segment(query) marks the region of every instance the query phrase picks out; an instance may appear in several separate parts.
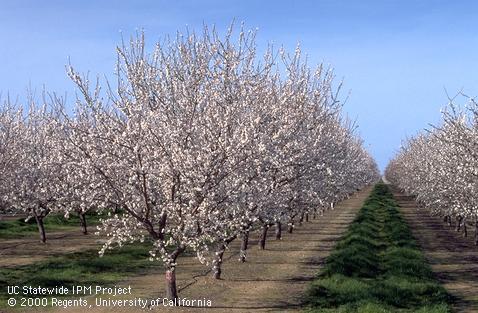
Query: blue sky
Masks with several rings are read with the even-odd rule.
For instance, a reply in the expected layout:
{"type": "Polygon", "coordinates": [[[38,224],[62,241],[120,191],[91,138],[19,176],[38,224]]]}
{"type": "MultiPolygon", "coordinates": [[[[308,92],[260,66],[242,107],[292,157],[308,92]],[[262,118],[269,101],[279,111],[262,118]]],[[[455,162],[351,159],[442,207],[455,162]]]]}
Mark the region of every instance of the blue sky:
{"type": "Polygon", "coordinates": [[[245,23],[246,28],[259,28],[258,42],[264,47],[268,41],[292,49],[299,42],[312,63],[324,62],[333,66],[339,79],[344,79],[344,90],[352,92],[344,110],[359,123],[359,132],[382,169],[398,148],[402,139],[439,120],[439,111],[447,102],[444,87],[452,94],[462,88],[470,95],[478,95],[478,1],[387,1],[326,0],[308,1],[147,1],[143,0],[129,1],[43,1],[1,0],[0,5],[0,91],[5,99],[7,92],[11,97],[24,96],[29,85],[39,92],[45,86],[47,90],[69,95],[69,100],[73,100],[74,86],[65,75],[65,66],[69,59],[79,71],[110,76],[114,69],[115,47],[120,41],[122,32],[126,37],[140,29],[144,29],[148,40],[152,42],[166,35],[185,28],[200,29],[203,23],[224,29],[233,20],[245,23]]]}

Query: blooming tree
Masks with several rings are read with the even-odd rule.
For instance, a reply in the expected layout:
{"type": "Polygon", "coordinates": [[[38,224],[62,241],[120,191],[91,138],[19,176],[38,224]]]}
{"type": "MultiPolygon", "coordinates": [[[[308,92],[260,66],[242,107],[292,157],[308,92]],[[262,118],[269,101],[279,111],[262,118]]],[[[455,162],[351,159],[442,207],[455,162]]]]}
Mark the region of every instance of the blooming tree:
{"type": "Polygon", "coordinates": [[[0,119],[2,130],[0,145],[20,158],[2,156],[0,171],[15,182],[0,185],[0,190],[10,205],[26,210],[40,222],[50,211],[78,212],[86,234],[85,213],[91,210],[108,213],[99,228],[108,238],[100,253],[136,241],[151,243],[151,259],[164,263],[168,299],[177,298],[176,269],[178,259],[186,250],[195,252],[199,261],[212,265],[214,276],[220,278],[223,255],[228,245],[238,237],[242,237],[241,260],[245,262],[249,231],[261,229],[260,247],[264,250],[269,227],[276,224],[277,238],[281,236],[281,225],[287,223],[291,226],[308,218],[308,213],[323,210],[379,178],[377,167],[351,126],[341,114],[341,105],[337,98],[338,88],[333,88],[334,72],[321,65],[312,71],[298,49],[292,54],[268,48],[262,57],[258,57],[254,31],[240,30],[236,36],[231,28],[222,36],[206,27],[200,35],[190,32],[156,44],[152,52],[147,54],[143,33],[118,47],[117,82],[115,88],[109,84],[103,89],[99,81],[92,83],[70,66],[67,73],[78,89],[79,94],[73,114],[68,114],[62,99],[53,98],[55,109],[32,109],[26,119],[16,118],[8,110],[2,109],[0,119]],[[16,129],[14,146],[8,133],[16,129]],[[9,159],[21,164],[13,166],[9,159]]]}
{"type": "Polygon", "coordinates": [[[20,139],[19,136],[20,125],[22,120],[15,108],[6,101],[0,108],[0,178],[1,176],[0,185],[0,212],[6,212],[12,209],[10,203],[7,201],[9,192],[11,189],[11,182],[14,176],[13,171],[17,164],[18,159],[16,156],[19,150],[15,147],[18,143],[20,139]]]}
{"type": "Polygon", "coordinates": [[[408,140],[395,158],[391,161],[386,170],[386,179],[410,194],[416,195],[419,206],[429,209],[433,214],[441,215],[451,225],[452,219],[456,220],[456,231],[464,230],[464,236],[467,236],[467,223],[472,222],[475,227],[475,241],[478,246],[478,203],[476,178],[478,174],[478,106],[474,98],[469,98],[469,102],[464,109],[460,109],[451,100],[447,109],[442,112],[442,125],[433,127],[433,129],[408,140]]]}
{"type": "Polygon", "coordinates": [[[10,127],[2,136],[11,142],[4,147],[5,151],[2,155],[3,168],[8,168],[2,176],[6,178],[3,185],[4,200],[14,211],[22,211],[29,215],[27,219],[34,218],[38,226],[41,240],[44,244],[46,237],[43,219],[54,210],[55,203],[58,194],[57,183],[64,173],[62,163],[55,158],[55,143],[54,138],[56,130],[54,113],[45,106],[38,106],[33,102],[25,113],[21,108],[16,110],[6,124],[10,127]]]}

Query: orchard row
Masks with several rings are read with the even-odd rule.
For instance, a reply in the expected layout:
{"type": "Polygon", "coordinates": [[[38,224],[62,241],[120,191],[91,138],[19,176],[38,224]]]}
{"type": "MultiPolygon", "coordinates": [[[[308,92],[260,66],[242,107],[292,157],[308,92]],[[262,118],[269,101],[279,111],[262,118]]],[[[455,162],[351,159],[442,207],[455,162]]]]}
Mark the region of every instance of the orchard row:
{"type": "Polygon", "coordinates": [[[385,175],[388,180],[410,194],[416,195],[419,205],[428,209],[434,214],[442,216],[445,222],[451,226],[454,220],[457,232],[463,230],[464,236],[468,235],[468,228],[471,224],[475,229],[475,244],[478,244],[478,187],[476,183],[478,175],[478,104],[474,99],[461,95],[468,99],[468,104],[462,108],[454,104],[451,98],[449,106],[442,113],[442,121],[440,126],[435,126],[428,131],[408,140],[387,167],[385,175]]]}
{"type": "Polygon", "coordinates": [[[292,228],[310,214],[319,214],[364,186],[376,181],[379,176],[376,164],[364,148],[361,140],[354,132],[355,126],[343,116],[337,95],[340,85],[334,87],[334,71],[321,65],[311,70],[298,48],[292,53],[268,47],[259,57],[254,32],[241,30],[236,35],[231,28],[224,36],[206,28],[200,35],[189,33],[158,42],[148,54],[142,34],[117,48],[116,82],[101,87],[99,80],[93,83],[70,66],[67,73],[78,89],[78,96],[74,108],[53,93],[39,104],[33,101],[28,108],[5,103],[0,112],[0,197],[2,210],[26,213],[37,221],[43,242],[47,239],[41,224],[50,213],[79,214],[85,226],[85,214],[90,211],[106,214],[99,231],[108,239],[100,252],[136,241],[151,242],[151,258],[162,261],[165,267],[169,298],[176,298],[175,268],[178,257],[186,251],[193,251],[200,262],[212,265],[215,276],[220,277],[222,256],[227,245],[238,237],[243,239],[241,260],[245,261],[248,235],[252,229],[261,229],[261,246],[264,247],[268,228],[275,224],[278,230],[285,224],[292,228]]]}

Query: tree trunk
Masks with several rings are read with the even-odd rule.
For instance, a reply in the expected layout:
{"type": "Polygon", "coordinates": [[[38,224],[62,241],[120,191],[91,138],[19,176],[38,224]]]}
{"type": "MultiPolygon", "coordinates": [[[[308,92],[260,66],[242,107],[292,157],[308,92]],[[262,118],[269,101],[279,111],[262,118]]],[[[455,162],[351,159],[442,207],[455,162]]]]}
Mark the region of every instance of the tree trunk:
{"type": "Polygon", "coordinates": [[[455,227],[456,232],[460,232],[462,224],[462,222],[463,218],[460,216],[458,216],[456,220],[456,229],[455,227]]]}
{"type": "Polygon", "coordinates": [[[448,215],[448,226],[451,227],[452,227],[452,219],[450,215],[448,215]]]}
{"type": "Polygon", "coordinates": [[[275,226],[275,234],[276,240],[280,240],[282,239],[281,234],[282,232],[281,223],[280,221],[276,221],[275,226]]]}
{"type": "Polygon", "coordinates": [[[185,247],[183,245],[179,245],[169,256],[168,260],[170,263],[166,265],[166,270],[165,274],[166,282],[166,295],[167,299],[172,300],[177,300],[178,296],[176,284],[176,268],[171,264],[175,264],[178,257],[181,254],[185,251],[185,247]]]}
{"type": "Polygon", "coordinates": [[[290,222],[288,226],[288,233],[291,233],[289,234],[293,233],[294,223],[292,222],[290,222]]]}
{"type": "Polygon", "coordinates": [[[249,230],[247,231],[245,231],[242,235],[241,247],[240,252],[240,260],[241,262],[245,262],[246,260],[246,253],[248,246],[249,230]]]}
{"type": "Polygon", "coordinates": [[[299,223],[299,225],[303,225],[302,224],[304,220],[304,217],[305,215],[303,211],[300,216],[299,223]]]}
{"type": "Polygon", "coordinates": [[[475,245],[478,246],[478,220],[476,220],[475,223],[475,245]]]}
{"type": "Polygon", "coordinates": [[[305,216],[305,222],[309,222],[309,213],[306,213],[305,216]]]}
{"type": "Polygon", "coordinates": [[[44,243],[46,242],[46,235],[43,221],[43,217],[42,216],[38,216],[35,212],[35,218],[38,228],[40,236],[41,242],[44,243]]]}
{"type": "Polygon", "coordinates": [[[174,268],[166,270],[166,276],[165,274],[166,280],[166,297],[170,300],[174,300],[178,298],[176,283],[176,280],[175,269],[174,268]]]}
{"type": "Polygon", "coordinates": [[[213,261],[213,277],[216,279],[220,279],[221,275],[222,272],[221,267],[223,260],[223,256],[226,248],[225,244],[221,244],[216,252],[216,255],[214,260],[213,261]]]}
{"type": "Polygon", "coordinates": [[[83,234],[86,235],[88,234],[87,228],[86,215],[84,212],[80,212],[79,215],[81,229],[83,234]]]}
{"type": "Polygon", "coordinates": [[[259,248],[262,250],[266,249],[265,248],[265,246],[269,225],[265,224],[262,226],[262,230],[261,237],[259,243],[259,248]]]}
{"type": "Polygon", "coordinates": [[[464,219],[463,222],[463,232],[464,230],[463,234],[463,238],[464,237],[466,238],[468,235],[466,221],[466,219],[464,219]]]}
{"type": "Polygon", "coordinates": [[[238,237],[235,235],[224,240],[224,241],[221,245],[220,243],[218,250],[216,251],[216,255],[214,260],[213,261],[213,267],[212,272],[213,270],[213,276],[216,280],[221,278],[222,268],[221,268],[223,261],[223,256],[227,246],[238,237]]]}

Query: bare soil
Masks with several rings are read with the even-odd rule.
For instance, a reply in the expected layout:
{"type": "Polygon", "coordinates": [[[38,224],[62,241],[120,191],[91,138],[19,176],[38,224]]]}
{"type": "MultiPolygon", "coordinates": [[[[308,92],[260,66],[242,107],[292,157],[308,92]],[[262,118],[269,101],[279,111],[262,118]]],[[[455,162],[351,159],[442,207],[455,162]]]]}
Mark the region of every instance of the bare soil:
{"type": "MultiPolygon", "coordinates": [[[[79,229],[47,233],[47,243],[41,243],[38,234],[18,239],[4,239],[0,240],[0,266],[5,267],[30,264],[39,261],[43,260],[50,256],[89,249],[100,249],[101,245],[101,238],[93,234],[83,235],[79,229]]],[[[94,227],[91,227],[90,231],[95,232],[94,227]]]]}
{"type": "Polygon", "coordinates": [[[478,249],[473,242],[473,231],[469,231],[468,238],[463,238],[463,234],[455,232],[454,227],[450,227],[443,222],[442,218],[435,216],[431,216],[426,209],[418,209],[413,197],[405,195],[394,189],[394,196],[401,208],[401,211],[405,219],[410,226],[413,234],[417,240],[434,272],[439,280],[454,298],[453,305],[453,309],[457,312],[469,313],[474,312],[478,312],[478,249]]]}

